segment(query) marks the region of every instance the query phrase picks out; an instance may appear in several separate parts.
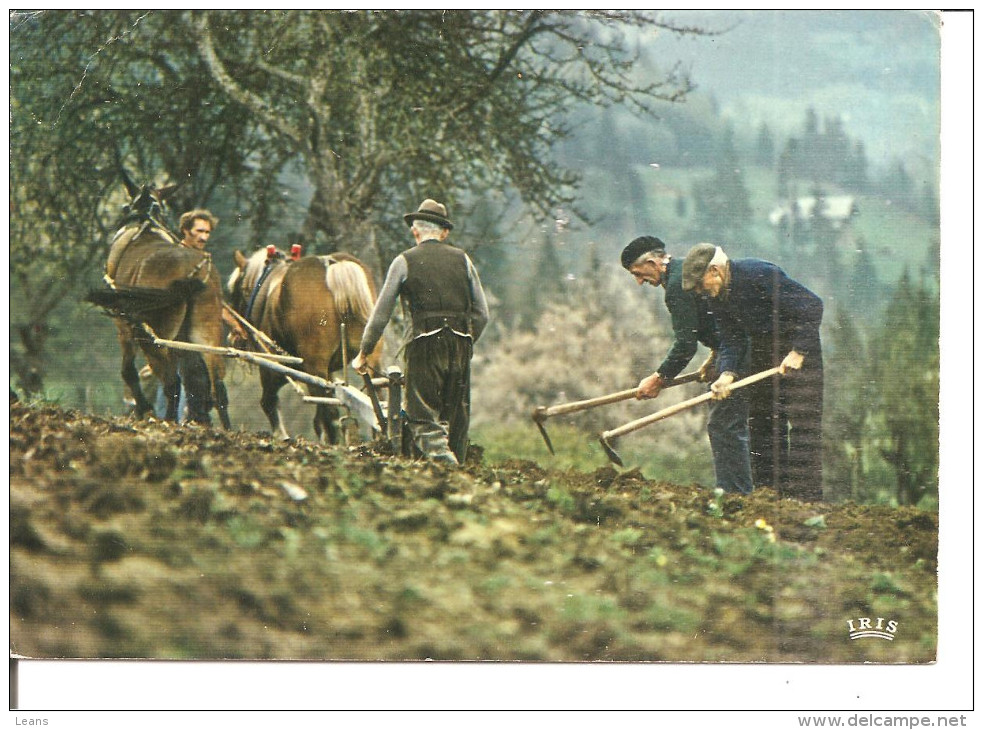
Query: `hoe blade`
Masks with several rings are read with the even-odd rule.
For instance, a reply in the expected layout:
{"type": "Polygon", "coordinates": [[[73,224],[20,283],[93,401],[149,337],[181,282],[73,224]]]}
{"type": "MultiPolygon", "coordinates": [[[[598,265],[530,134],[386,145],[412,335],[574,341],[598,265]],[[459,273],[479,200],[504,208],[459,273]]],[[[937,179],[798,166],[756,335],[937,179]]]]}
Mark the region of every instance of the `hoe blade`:
{"type": "Polygon", "coordinates": [[[621,458],[604,437],[605,436],[599,436],[599,441],[606,454],[610,461],[622,467],[625,466],[621,458]]]}
{"type": "Polygon", "coordinates": [[[551,454],[555,455],[555,452],[553,446],[546,430],[543,424],[540,420],[535,420],[537,426],[545,442],[548,449],[551,454]]]}

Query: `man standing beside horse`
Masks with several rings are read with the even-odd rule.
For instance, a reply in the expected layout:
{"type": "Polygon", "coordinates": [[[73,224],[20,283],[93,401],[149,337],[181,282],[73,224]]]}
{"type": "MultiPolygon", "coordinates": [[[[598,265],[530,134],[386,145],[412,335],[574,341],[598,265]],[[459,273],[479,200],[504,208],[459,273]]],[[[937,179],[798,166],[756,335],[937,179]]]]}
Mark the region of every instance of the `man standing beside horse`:
{"type": "MultiPolygon", "coordinates": [[[[208,239],[220,220],[207,209],[198,208],[186,212],[181,215],[179,221],[179,230],[182,238],[178,243],[187,248],[204,252],[208,239]]],[[[223,323],[230,328],[236,336],[241,337],[245,335],[240,325],[231,317],[223,306],[221,313],[223,323]]],[[[156,398],[155,411],[159,417],[164,417],[167,407],[162,384],[158,389],[156,398]]],[[[185,388],[180,386],[179,392],[178,417],[182,421],[187,405],[185,388]]],[[[193,363],[192,367],[203,367],[203,363],[200,358],[188,356],[188,360],[193,363]]],[[[141,378],[146,377],[144,371],[150,367],[146,366],[141,372],[141,378]]]]}
{"type": "Polygon", "coordinates": [[[185,213],[180,217],[179,226],[182,236],[181,245],[200,250],[204,250],[211,233],[218,224],[218,219],[209,211],[205,209],[195,209],[185,213]]]}
{"type": "MultiPolygon", "coordinates": [[[[219,219],[207,209],[198,208],[186,212],[179,218],[179,229],[182,236],[181,245],[193,249],[204,251],[211,234],[219,223],[219,219]]],[[[248,340],[248,336],[242,326],[229,311],[227,307],[223,306],[222,313],[222,321],[229,329],[233,343],[241,343],[248,340]]]]}
{"type": "Polygon", "coordinates": [[[411,230],[417,245],[393,259],[363,335],[360,351],[351,365],[361,374],[368,372],[367,357],[378,343],[399,298],[410,315],[412,332],[405,349],[406,373],[406,413],[414,444],[429,460],[454,465],[462,464],[466,458],[470,415],[470,365],[474,343],[480,338],[489,318],[487,303],[477,271],[465,252],[445,240],[453,228],[445,206],[432,199],[426,199],[415,212],[404,215],[404,220],[411,230]]]}

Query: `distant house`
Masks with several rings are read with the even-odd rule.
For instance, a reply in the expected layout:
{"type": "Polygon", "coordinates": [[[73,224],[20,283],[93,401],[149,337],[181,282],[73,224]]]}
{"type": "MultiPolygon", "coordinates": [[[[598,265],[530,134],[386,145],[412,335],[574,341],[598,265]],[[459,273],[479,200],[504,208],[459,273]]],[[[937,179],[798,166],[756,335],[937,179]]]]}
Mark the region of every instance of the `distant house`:
{"type": "Polygon", "coordinates": [[[814,218],[818,214],[830,223],[834,229],[839,229],[848,225],[851,218],[859,212],[854,196],[841,195],[818,198],[820,202],[819,209],[817,214],[817,198],[813,196],[798,198],[790,203],[778,206],[769,214],[769,221],[774,226],[787,226],[791,224],[810,225],[814,218]]]}

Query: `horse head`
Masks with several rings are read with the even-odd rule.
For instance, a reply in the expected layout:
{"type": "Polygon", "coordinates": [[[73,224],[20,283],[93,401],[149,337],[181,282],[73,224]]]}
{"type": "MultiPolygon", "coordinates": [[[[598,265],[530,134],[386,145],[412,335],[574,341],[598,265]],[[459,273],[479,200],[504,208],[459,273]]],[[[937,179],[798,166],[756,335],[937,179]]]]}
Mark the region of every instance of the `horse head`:
{"type": "Polygon", "coordinates": [[[131,194],[131,200],[123,206],[123,213],[124,221],[131,222],[148,220],[164,227],[164,214],[167,209],[166,198],[179,186],[171,185],[160,188],[148,183],[136,189],[136,192],[131,194]]]}
{"type": "Polygon", "coordinates": [[[136,184],[126,170],[121,166],[121,172],[126,190],[130,198],[129,202],[123,206],[121,225],[148,221],[166,229],[165,214],[167,209],[166,200],[180,187],[182,183],[166,185],[158,188],[152,183],[147,183],[141,186],[136,184]]]}
{"type": "Polygon", "coordinates": [[[117,145],[114,149],[115,162],[131,202],[123,205],[123,217],[121,224],[126,226],[127,223],[149,221],[165,228],[168,227],[164,224],[165,200],[177,190],[182,183],[168,185],[158,188],[152,183],[148,183],[141,186],[136,183],[124,164],[121,150],[117,145]]]}

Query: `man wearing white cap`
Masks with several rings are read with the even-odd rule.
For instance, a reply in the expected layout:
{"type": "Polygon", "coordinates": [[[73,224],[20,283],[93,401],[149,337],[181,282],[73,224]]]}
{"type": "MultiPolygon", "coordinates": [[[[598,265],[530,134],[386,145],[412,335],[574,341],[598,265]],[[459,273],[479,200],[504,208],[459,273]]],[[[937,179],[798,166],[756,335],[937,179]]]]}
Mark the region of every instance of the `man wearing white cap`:
{"type": "Polygon", "coordinates": [[[720,247],[701,242],[688,252],[683,265],[683,289],[695,291],[710,298],[720,335],[719,376],[710,388],[718,399],[728,397],[740,363],[747,357],[752,374],[780,365],[783,376],[748,387],[749,421],[752,475],[756,486],[771,486],[782,494],[808,501],[822,501],[822,443],[823,375],[820,328],[823,312],[821,299],[772,263],[752,258],[731,260],[720,247]]]}

